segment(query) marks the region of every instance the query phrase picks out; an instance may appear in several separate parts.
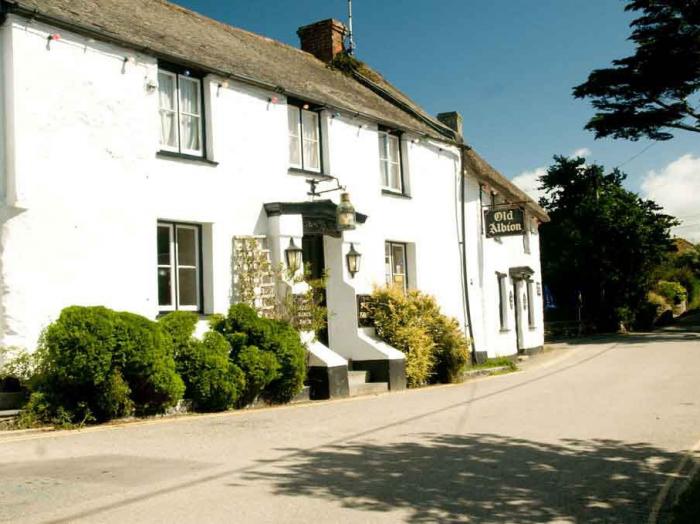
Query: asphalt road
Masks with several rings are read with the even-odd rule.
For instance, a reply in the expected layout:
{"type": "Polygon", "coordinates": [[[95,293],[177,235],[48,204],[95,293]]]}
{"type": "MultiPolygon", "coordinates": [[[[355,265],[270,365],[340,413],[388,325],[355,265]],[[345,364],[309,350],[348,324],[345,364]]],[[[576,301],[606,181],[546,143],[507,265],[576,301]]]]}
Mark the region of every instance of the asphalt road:
{"type": "Polygon", "coordinates": [[[700,444],[700,335],[679,330],[568,346],[528,361],[521,372],[471,381],[461,385],[429,388],[360,399],[88,429],[78,432],[0,435],[0,520],[11,522],[391,522],[465,521],[470,522],[648,522],[674,493],[694,463],[687,452],[700,444]]]}

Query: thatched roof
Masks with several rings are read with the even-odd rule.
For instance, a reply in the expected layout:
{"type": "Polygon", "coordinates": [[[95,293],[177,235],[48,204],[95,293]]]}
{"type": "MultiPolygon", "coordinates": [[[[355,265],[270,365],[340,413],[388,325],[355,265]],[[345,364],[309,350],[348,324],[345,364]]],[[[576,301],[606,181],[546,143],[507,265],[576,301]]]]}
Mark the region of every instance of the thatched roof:
{"type": "Polygon", "coordinates": [[[390,124],[402,129],[412,130],[443,140],[451,135],[451,130],[435,120],[436,125],[443,129],[442,133],[387,101],[371,90],[339,71],[334,70],[310,54],[280,42],[219,22],[163,0],[15,0],[16,8],[28,11],[36,11],[37,19],[56,24],[64,22],[69,30],[99,33],[95,36],[109,38],[131,48],[162,58],[169,58],[211,72],[238,77],[287,94],[354,113],[358,112],[381,123],[390,124]]]}
{"type": "Polygon", "coordinates": [[[509,201],[522,203],[527,207],[531,214],[543,222],[549,222],[549,217],[545,210],[528,195],[500,173],[482,158],[472,149],[467,149],[464,153],[464,168],[466,171],[466,176],[474,176],[489,184],[495,188],[509,201]]]}
{"type": "MultiPolygon", "coordinates": [[[[163,0],[0,0],[9,11],[102,40],[112,41],[128,48],[209,72],[229,77],[305,100],[366,117],[380,123],[455,144],[461,142],[452,130],[424,111],[421,107],[375,72],[369,69],[370,75],[349,75],[333,68],[304,51],[260,35],[227,25],[163,0]]],[[[528,197],[471,151],[473,175],[491,179],[507,194],[513,194],[524,202],[528,197]]],[[[536,216],[547,217],[545,212],[531,200],[536,216]]]]}

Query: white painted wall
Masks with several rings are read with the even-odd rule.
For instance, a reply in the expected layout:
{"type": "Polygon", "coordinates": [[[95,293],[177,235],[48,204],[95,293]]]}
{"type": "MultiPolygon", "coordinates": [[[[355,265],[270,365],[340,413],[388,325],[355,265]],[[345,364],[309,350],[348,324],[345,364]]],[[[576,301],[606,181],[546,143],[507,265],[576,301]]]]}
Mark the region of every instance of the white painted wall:
{"type": "MultiPolygon", "coordinates": [[[[299,237],[300,219],[268,220],[262,205],[267,202],[307,200],[308,184],[287,170],[287,110],[283,96],[277,104],[268,101],[275,94],[228,80],[226,87],[218,87],[220,79],[210,76],[205,79],[209,157],[218,165],[157,157],[159,131],[158,95],[145,87],[158,79],[155,58],[65,32],[47,47],[47,36],[58,30],[12,16],[2,29],[5,73],[7,69],[7,49],[11,49],[13,84],[17,97],[12,101],[13,123],[8,128],[6,143],[13,143],[16,199],[5,198],[1,213],[0,296],[0,344],[33,348],[41,330],[68,304],[101,305],[154,317],[158,314],[156,271],[156,224],[159,219],[203,225],[205,313],[226,311],[232,299],[232,238],[237,235],[270,234],[277,261],[290,236],[299,237]]],[[[346,185],[357,210],[370,216],[366,223],[338,240],[326,238],[326,261],[330,268],[331,349],[350,359],[367,344],[368,334],[357,332],[354,293],[367,293],[384,282],[384,240],[410,243],[415,263],[410,284],[437,297],[445,312],[465,324],[460,262],[459,205],[459,150],[444,144],[421,141],[406,133],[402,144],[411,198],[388,196],[381,193],[377,124],[347,115],[332,116],[326,110],[322,116],[327,171],[346,185]],[[363,255],[361,272],[351,279],[343,258],[351,241],[363,255]]],[[[470,179],[467,226],[474,329],[493,355],[513,353],[512,334],[492,334],[493,315],[497,313],[491,275],[499,268],[530,264],[539,274],[538,251],[524,257],[520,239],[506,239],[501,246],[479,236],[480,214],[470,179]]],[[[540,335],[527,333],[527,343],[536,343],[540,335]]]]}

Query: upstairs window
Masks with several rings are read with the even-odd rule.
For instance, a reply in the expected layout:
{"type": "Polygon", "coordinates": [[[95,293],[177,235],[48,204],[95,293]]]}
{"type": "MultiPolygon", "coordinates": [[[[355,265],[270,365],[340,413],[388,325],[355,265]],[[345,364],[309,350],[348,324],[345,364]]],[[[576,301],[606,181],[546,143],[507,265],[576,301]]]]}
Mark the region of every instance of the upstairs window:
{"type": "Polygon", "coordinates": [[[380,130],[379,133],[379,150],[380,166],[382,181],[382,188],[393,192],[402,193],[403,189],[400,142],[400,137],[396,134],[380,130]]]}
{"type": "Polygon", "coordinates": [[[160,146],[162,150],[187,155],[202,157],[204,153],[203,138],[202,86],[201,79],[192,77],[190,72],[185,70],[181,73],[160,68],[158,73],[159,101],[161,129],[160,146]]]}
{"type": "Polygon", "coordinates": [[[288,104],[288,113],[289,153],[289,164],[292,168],[319,173],[322,171],[321,154],[321,139],[320,116],[318,112],[309,110],[309,104],[298,105],[288,104]]]}

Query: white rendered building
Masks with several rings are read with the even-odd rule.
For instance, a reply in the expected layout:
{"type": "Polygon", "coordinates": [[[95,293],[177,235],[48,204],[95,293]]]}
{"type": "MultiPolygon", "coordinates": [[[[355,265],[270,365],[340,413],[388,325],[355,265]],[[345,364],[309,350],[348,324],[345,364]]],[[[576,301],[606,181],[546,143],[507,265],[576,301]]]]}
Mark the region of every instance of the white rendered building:
{"type": "MultiPolygon", "coordinates": [[[[403,354],[375,339],[372,330],[358,323],[358,297],[370,293],[375,285],[394,282],[435,295],[446,314],[458,319],[480,356],[508,355],[540,348],[544,341],[537,223],[548,218],[542,209],[463,144],[460,115],[448,112],[434,119],[373,71],[363,68],[342,72],[327,65],[343,50],[344,25],[331,19],[300,29],[302,50],[220,23],[161,0],[0,0],[0,345],[34,348],[41,331],[68,305],[102,305],[155,318],[166,310],[193,310],[204,315],[225,312],[235,299],[234,238],[255,235],[266,239],[273,262],[282,262],[290,242],[302,247],[306,261],[328,272],[327,302],[330,313],[327,340],[308,343],[313,373],[328,378],[330,395],[346,395],[348,363],[397,390],[403,387],[403,354]],[[318,192],[344,185],[357,212],[357,228],[338,231],[335,216],[340,191],[310,198],[310,179],[318,192]],[[515,209],[521,230],[490,238],[484,212],[515,209]],[[360,272],[350,274],[347,255],[351,248],[362,254],[360,272]]],[[[513,216],[503,218],[513,228],[513,216]]]]}

